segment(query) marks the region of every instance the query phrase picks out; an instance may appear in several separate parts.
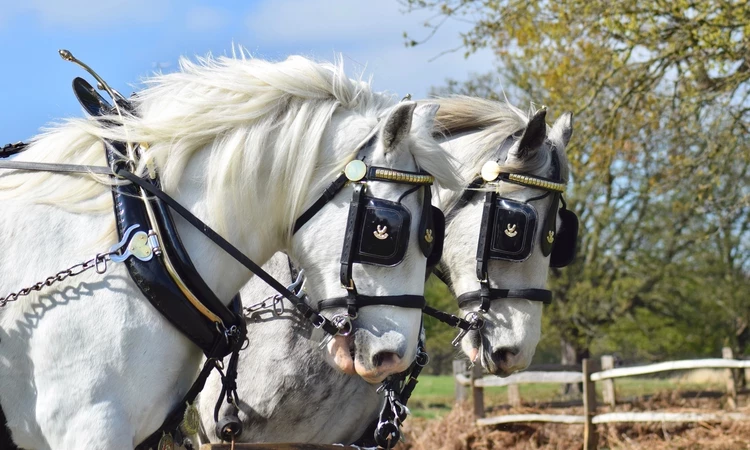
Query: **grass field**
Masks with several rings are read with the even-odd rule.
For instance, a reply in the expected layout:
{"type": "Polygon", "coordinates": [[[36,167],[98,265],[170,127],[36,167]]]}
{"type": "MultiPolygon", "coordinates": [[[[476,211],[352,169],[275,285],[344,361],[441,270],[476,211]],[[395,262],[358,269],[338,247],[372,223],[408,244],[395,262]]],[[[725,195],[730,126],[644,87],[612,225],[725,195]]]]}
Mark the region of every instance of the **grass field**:
{"type": "MultiPolygon", "coordinates": [[[[441,417],[450,411],[454,402],[454,378],[450,375],[436,376],[422,375],[416,388],[409,402],[409,407],[415,417],[434,418],[441,417]]],[[[723,391],[723,385],[715,380],[700,380],[677,378],[623,378],[617,380],[615,385],[618,398],[623,398],[653,394],[659,392],[676,390],[687,391],[704,391],[708,390],[723,391]]],[[[558,384],[544,383],[546,384],[525,384],[520,386],[521,397],[524,404],[544,403],[554,401],[565,401],[581,399],[579,397],[562,395],[562,385],[558,384]]],[[[507,387],[494,387],[484,389],[484,396],[485,408],[489,408],[507,403],[507,387]]],[[[601,398],[602,383],[597,383],[598,394],[601,398]]]]}

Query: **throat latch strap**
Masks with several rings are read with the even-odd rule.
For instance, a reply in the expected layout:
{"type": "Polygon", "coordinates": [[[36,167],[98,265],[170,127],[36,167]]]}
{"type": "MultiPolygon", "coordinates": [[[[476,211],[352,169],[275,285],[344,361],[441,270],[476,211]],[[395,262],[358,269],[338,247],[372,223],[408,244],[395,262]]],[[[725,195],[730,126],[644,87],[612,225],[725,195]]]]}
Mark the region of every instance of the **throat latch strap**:
{"type": "MultiPolygon", "coordinates": [[[[355,304],[356,308],[361,308],[366,306],[385,305],[395,306],[408,308],[425,309],[426,305],[426,301],[424,296],[416,295],[372,296],[357,294],[355,298],[355,304]]],[[[350,296],[322,300],[318,302],[318,306],[319,310],[341,307],[348,307],[350,303],[350,296]]]]}
{"type": "MultiPolygon", "coordinates": [[[[546,304],[550,304],[552,299],[552,292],[545,289],[498,289],[490,288],[488,294],[489,300],[502,299],[524,299],[532,301],[538,301],[546,304]]],[[[482,303],[482,291],[478,290],[464,293],[458,297],[458,303],[460,308],[464,308],[473,303],[482,303]]]]}

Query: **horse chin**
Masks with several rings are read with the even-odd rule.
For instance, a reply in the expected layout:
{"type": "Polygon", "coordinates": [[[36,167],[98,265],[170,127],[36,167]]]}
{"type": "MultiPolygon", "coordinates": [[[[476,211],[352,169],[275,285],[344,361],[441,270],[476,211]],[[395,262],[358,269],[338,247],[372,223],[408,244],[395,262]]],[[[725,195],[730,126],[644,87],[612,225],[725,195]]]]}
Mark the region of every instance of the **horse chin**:
{"type": "Polygon", "coordinates": [[[481,345],[481,335],[475,330],[471,330],[460,342],[462,351],[469,359],[471,363],[476,363],[480,355],[481,345]]]}
{"type": "Polygon", "coordinates": [[[477,348],[473,348],[473,347],[468,350],[467,355],[472,363],[475,363],[477,358],[479,354],[479,349],[477,348]]]}
{"type": "Polygon", "coordinates": [[[342,372],[348,375],[357,375],[354,358],[352,357],[354,341],[352,336],[343,336],[337,335],[332,340],[328,347],[328,351],[329,355],[332,360],[333,366],[342,372]]]}
{"type": "Polygon", "coordinates": [[[370,384],[378,384],[385,380],[389,375],[386,371],[377,369],[373,370],[369,370],[355,360],[356,373],[365,381],[370,384]]]}

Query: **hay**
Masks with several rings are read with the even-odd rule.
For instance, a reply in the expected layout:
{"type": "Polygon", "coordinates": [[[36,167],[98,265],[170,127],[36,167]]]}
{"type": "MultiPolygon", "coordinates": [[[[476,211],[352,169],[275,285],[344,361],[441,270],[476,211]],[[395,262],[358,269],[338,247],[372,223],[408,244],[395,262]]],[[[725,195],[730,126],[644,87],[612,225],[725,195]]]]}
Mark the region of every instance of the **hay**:
{"type": "MultiPolygon", "coordinates": [[[[399,445],[396,450],[472,450],[583,449],[583,425],[546,424],[538,423],[479,427],[475,425],[470,403],[456,406],[447,416],[437,420],[411,419],[406,422],[405,433],[407,442],[399,445]]],[[[600,437],[599,448],[628,450],[637,449],[661,450],[674,449],[702,449],[719,450],[750,449],[750,422],[734,422],[728,420],[720,423],[637,423],[603,424],[597,426],[600,437]]],[[[663,392],[618,406],[616,411],[625,411],[714,412],[724,410],[725,398],[697,393],[663,392]]],[[[583,414],[582,408],[542,408],[522,407],[493,411],[487,415],[532,413],[563,414],[583,414]]],[[[750,399],[744,394],[740,399],[740,405],[748,405],[750,399]]],[[[737,412],[750,413],[750,407],[743,406],[737,412]]]]}

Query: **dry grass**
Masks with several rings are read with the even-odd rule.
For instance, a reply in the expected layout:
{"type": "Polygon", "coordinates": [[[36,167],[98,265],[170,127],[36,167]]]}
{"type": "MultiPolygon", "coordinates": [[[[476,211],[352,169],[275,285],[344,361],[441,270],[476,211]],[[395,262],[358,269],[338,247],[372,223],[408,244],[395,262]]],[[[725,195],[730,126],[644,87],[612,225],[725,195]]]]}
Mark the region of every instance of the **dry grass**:
{"type": "MultiPolygon", "coordinates": [[[[543,424],[519,424],[485,427],[475,426],[470,404],[456,406],[447,416],[438,420],[414,419],[407,421],[406,428],[407,443],[399,445],[398,450],[435,450],[566,449],[582,449],[583,425],[543,424]]],[[[736,422],[729,420],[719,423],[627,423],[598,425],[600,438],[599,449],[654,449],[658,450],[675,449],[711,449],[719,450],[750,449],[750,422],[736,422]]],[[[682,393],[671,391],[640,399],[617,407],[617,411],[718,412],[724,410],[726,401],[723,397],[701,393],[682,393]]],[[[509,413],[583,414],[581,407],[565,408],[543,408],[523,407],[509,410],[497,410],[487,415],[493,415],[509,413]]],[[[750,406],[742,406],[737,410],[750,415],[750,406]]],[[[747,396],[740,396],[739,405],[749,404],[747,396]]],[[[605,412],[606,408],[601,407],[599,412],[605,412]]]]}

